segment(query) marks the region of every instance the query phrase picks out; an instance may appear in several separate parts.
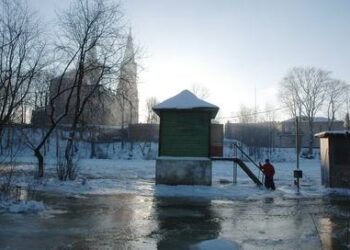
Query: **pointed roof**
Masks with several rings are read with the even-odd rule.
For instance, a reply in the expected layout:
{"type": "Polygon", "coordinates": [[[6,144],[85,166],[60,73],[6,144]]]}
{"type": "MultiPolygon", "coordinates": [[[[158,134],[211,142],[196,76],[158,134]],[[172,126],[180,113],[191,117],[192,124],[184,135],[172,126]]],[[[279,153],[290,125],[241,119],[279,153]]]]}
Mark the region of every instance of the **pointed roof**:
{"type": "Polygon", "coordinates": [[[125,60],[129,61],[130,59],[134,60],[134,53],[135,55],[134,48],[132,34],[131,28],[130,27],[129,33],[127,38],[126,49],[125,47],[124,60],[125,60]]]}
{"type": "Polygon", "coordinates": [[[173,97],[170,98],[158,104],[153,107],[153,110],[159,115],[161,110],[199,110],[206,111],[212,114],[212,118],[214,118],[217,113],[219,109],[219,107],[217,106],[200,99],[191,92],[188,90],[183,90],[183,91],[173,97]]]}

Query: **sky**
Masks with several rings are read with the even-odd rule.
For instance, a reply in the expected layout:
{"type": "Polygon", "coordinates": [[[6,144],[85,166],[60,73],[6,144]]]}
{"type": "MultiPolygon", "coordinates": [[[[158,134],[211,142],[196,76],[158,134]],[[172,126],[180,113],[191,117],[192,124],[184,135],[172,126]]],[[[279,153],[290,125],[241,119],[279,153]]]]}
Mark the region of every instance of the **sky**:
{"type": "MultiPolygon", "coordinates": [[[[224,120],[233,118],[242,104],[252,108],[257,105],[262,112],[267,104],[276,108],[284,106],[279,101],[277,96],[279,83],[289,69],[295,66],[312,66],[332,71],[332,76],[350,83],[349,59],[350,55],[350,1],[343,0],[178,0],[121,0],[122,6],[127,24],[131,27],[135,43],[142,50],[142,58],[139,62],[139,74],[140,120],[144,122],[145,112],[145,100],[150,97],[156,97],[160,102],[186,89],[191,90],[193,85],[201,86],[209,91],[208,101],[220,107],[220,115],[224,120]]],[[[53,19],[56,10],[65,9],[69,4],[70,0],[28,0],[29,5],[45,19],[53,19]]]]}

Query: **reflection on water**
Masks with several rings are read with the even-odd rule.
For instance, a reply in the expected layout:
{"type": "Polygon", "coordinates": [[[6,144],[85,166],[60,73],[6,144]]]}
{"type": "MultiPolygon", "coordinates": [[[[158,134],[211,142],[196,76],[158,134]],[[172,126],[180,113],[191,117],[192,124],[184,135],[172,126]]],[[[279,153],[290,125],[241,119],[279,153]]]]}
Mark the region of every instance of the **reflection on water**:
{"type": "Polygon", "coordinates": [[[6,196],[7,198],[18,201],[23,201],[28,199],[34,197],[34,192],[33,192],[28,188],[24,188],[20,186],[10,186],[5,190],[6,196]]]}
{"type": "Polygon", "coordinates": [[[108,196],[90,196],[83,199],[50,195],[41,195],[38,199],[45,199],[45,203],[53,209],[62,210],[67,211],[52,217],[48,217],[36,215],[10,214],[0,214],[0,225],[6,225],[6,227],[0,226],[0,249],[8,248],[12,249],[112,249],[152,249],[156,248],[156,242],[152,239],[147,239],[147,235],[156,228],[156,223],[150,219],[151,215],[153,199],[130,195],[108,196]],[[27,239],[24,241],[19,241],[19,239],[27,239]]]}
{"type": "Polygon", "coordinates": [[[173,198],[158,198],[146,196],[139,196],[130,194],[105,196],[66,197],[39,193],[36,198],[43,201],[52,209],[66,212],[50,216],[0,213],[0,249],[156,249],[186,249],[200,242],[215,239],[226,239],[236,242],[246,249],[346,249],[349,241],[349,218],[350,200],[333,197],[322,199],[286,199],[278,197],[252,200],[200,200],[173,198]]]}
{"type": "Polygon", "coordinates": [[[217,238],[221,229],[219,217],[211,208],[211,201],[204,201],[180,199],[163,198],[156,201],[156,215],[158,223],[158,232],[157,232],[159,239],[157,245],[157,249],[187,249],[194,244],[205,240],[217,238]]]}
{"type": "Polygon", "coordinates": [[[337,197],[330,200],[330,210],[332,210],[332,213],[330,213],[324,217],[320,218],[318,222],[319,226],[320,236],[322,243],[324,249],[350,249],[350,200],[347,198],[337,197]]]}

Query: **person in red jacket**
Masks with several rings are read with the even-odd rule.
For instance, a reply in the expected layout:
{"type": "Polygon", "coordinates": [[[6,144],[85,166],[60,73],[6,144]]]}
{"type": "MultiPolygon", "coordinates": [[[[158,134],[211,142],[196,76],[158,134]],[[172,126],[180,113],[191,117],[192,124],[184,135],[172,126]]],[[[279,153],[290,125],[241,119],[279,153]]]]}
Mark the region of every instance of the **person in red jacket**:
{"type": "Polygon", "coordinates": [[[264,165],[261,165],[260,161],[259,163],[260,169],[261,169],[265,176],[265,180],[264,184],[266,188],[270,189],[275,190],[274,178],[275,170],[273,165],[271,164],[269,159],[266,159],[264,165]]]}

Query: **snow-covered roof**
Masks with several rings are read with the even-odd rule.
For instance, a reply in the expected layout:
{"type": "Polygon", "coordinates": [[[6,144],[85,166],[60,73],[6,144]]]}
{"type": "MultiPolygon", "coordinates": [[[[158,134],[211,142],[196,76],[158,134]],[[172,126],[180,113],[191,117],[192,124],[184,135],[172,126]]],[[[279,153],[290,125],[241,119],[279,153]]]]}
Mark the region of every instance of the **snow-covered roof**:
{"type": "Polygon", "coordinates": [[[191,92],[188,90],[183,90],[183,91],[176,95],[158,104],[153,107],[153,109],[158,115],[160,110],[204,110],[209,111],[213,113],[214,117],[220,108],[217,106],[200,99],[191,92]]]}
{"type": "MultiPolygon", "coordinates": [[[[324,117],[314,117],[313,120],[315,122],[327,122],[328,120],[328,118],[324,117]]],[[[295,121],[295,117],[282,121],[283,123],[287,123],[289,122],[294,123],[295,121]]],[[[301,122],[305,122],[307,121],[307,117],[305,116],[301,116],[301,122]]],[[[343,122],[340,120],[334,120],[336,121],[332,121],[335,122],[343,122]]]]}
{"type": "Polygon", "coordinates": [[[315,134],[315,137],[323,138],[334,137],[350,137],[350,131],[348,130],[339,130],[337,131],[325,131],[315,134]]]}

